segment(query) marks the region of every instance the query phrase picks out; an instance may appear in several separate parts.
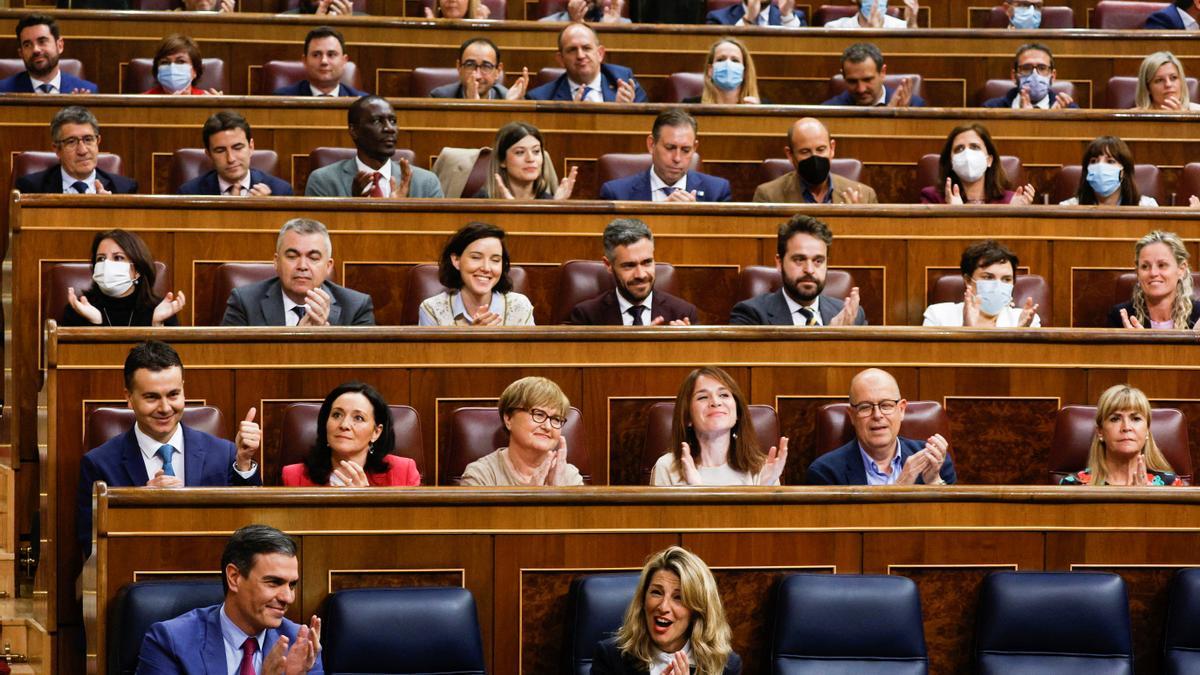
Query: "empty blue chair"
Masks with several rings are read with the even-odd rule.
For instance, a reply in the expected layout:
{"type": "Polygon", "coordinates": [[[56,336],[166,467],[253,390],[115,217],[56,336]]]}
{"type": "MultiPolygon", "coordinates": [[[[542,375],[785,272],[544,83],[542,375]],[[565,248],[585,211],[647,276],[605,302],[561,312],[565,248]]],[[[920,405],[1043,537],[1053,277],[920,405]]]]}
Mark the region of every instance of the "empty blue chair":
{"type": "Polygon", "coordinates": [[[323,660],[326,673],[349,675],[369,673],[375,675],[484,675],[485,664],[475,602],[469,590],[456,587],[430,587],[426,588],[363,588],[336,592],[326,598],[322,624],[323,660]]]}
{"type": "Polygon", "coordinates": [[[592,658],[597,643],[612,636],[622,626],[625,612],[637,590],[640,573],[629,573],[593,575],[577,577],[571,583],[568,599],[568,616],[567,623],[570,632],[564,656],[566,663],[563,671],[572,675],[590,675],[592,658]]]}
{"type": "Polygon", "coordinates": [[[1163,668],[1166,675],[1181,675],[1200,672],[1200,569],[1182,569],[1175,575],[1170,588],[1165,631],[1163,668]]]}
{"type": "Polygon", "coordinates": [[[798,574],[785,577],[777,587],[776,610],[771,650],[771,668],[774,675],[921,675],[929,671],[918,590],[913,581],[903,576],[798,574]]]}
{"type": "Polygon", "coordinates": [[[194,609],[220,604],[224,598],[224,583],[220,579],[209,581],[156,581],[129,584],[121,589],[114,601],[107,632],[107,672],[113,675],[132,675],[137,669],[140,649],[146,633],[154,623],[171,619],[194,609]]]}
{"type": "Polygon", "coordinates": [[[1082,572],[997,572],[988,576],[982,586],[977,620],[976,659],[978,675],[1028,675],[1047,673],[1058,675],[1131,675],[1134,671],[1129,609],[1124,580],[1117,574],[1082,572]]]}

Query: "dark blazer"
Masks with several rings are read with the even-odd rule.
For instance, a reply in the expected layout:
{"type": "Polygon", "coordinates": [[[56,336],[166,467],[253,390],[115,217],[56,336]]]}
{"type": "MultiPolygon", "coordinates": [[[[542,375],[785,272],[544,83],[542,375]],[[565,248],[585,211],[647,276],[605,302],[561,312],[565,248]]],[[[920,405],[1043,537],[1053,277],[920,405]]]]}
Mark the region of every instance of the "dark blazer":
{"type": "MultiPolygon", "coordinates": [[[[221,326],[286,326],[281,284],[277,276],[267,280],[234,289],[229,297],[221,326]]],[[[375,326],[372,298],[368,295],[325,281],[321,287],[330,295],[332,300],[328,320],[330,325],[352,326],[359,325],[375,326]]]]}
{"type": "MultiPolygon", "coordinates": [[[[274,91],[272,95],[281,96],[298,96],[302,97],[314,95],[312,89],[311,85],[308,80],[303,80],[293,85],[281,87],[274,91]]],[[[339,92],[339,96],[359,97],[368,95],[368,93],[354,88],[349,85],[342,83],[339,92]]]]}
{"type": "MultiPolygon", "coordinates": [[[[1120,314],[1120,309],[1125,309],[1130,318],[1134,314],[1132,306],[1132,300],[1113,306],[1110,310],[1107,317],[1108,327],[1123,328],[1124,324],[1121,319],[1120,314]]],[[[1200,303],[1194,303],[1191,312],[1188,322],[1189,328],[1196,325],[1197,321],[1200,321],[1200,303]]],[[[1151,328],[1148,316],[1143,322],[1143,328],[1151,328]]]]}
{"type": "Polygon", "coordinates": [[[1179,14],[1174,3],[1166,7],[1149,15],[1144,26],[1146,29],[1168,29],[1181,30],[1185,29],[1182,19],[1179,14]]]}
{"type": "MultiPolygon", "coordinates": [[[[0,80],[0,93],[34,93],[31,75],[26,71],[0,80]]],[[[81,79],[69,74],[61,70],[60,93],[69,95],[76,89],[84,89],[91,93],[98,93],[98,86],[92,82],[81,79]]]]}
{"type": "MultiPolygon", "coordinates": [[[[614,201],[652,201],[650,173],[653,169],[608,181],[601,187],[600,199],[614,201]]],[[[687,171],[687,185],[689,191],[697,190],[697,202],[726,202],[732,200],[730,183],[726,179],[694,171],[687,171]]]]}
{"type": "MultiPolygon", "coordinates": [[[[706,24],[735,25],[742,20],[745,14],[745,5],[741,2],[725,8],[709,12],[706,17],[706,24]]],[[[769,14],[768,25],[773,26],[782,26],[781,14],[778,6],[771,4],[769,8],[769,14]]],[[[800,26],[806,26],[806,18],[804,12],[798,8],[793,11],[799,21],[800,26]]]]}
{"type": "MultiPolygon", "coordinates": [[[[818,457],[807,469],[806,483],[810,485],[867,485],[866,471],[856,438],[843,446],[818,457]]],[[[910,456],[924,448],[926,442],[899,437],[902,467],[910,456]]],[[[954,484],[957,479],[951,456],[947,454],[940,472],[941,478],[948,484],[954,484]]],[[[923,478],[918,475],[917,484],[923,484],[923,478]]]]}
{"type": "MultiPolygon", "coordinates": [[[[566,322],[571,325],[623,325],[623,319],[621,315],[616,290],[611,290],[576,305],[572,310],[566,322]]],[[[666,323],[687,318],[693,326],[698,324],[697,310],[695,306],[677,297],[656,289],[652,295],[651,314],[652,319],[661,316],[666,323]]]]}
{"type": "MultiPolygon", "coordinates": [[[[737,303],[731,310],[730,325],[795,325],[782,289],[774,292],[760,295],[737,303]]],[[[826,326],[842,309],[845,301],[821,294],[819,306],[822,321],[826,326]]],[[[860,305],[854,325],[867,325],[864,309],[860,305]]]]}
{"type": "MultiPolygon", "coordinates": [[[[94,482],[103,481],[110,487],[144,486],[150,478],[147,474],[143,457],[132,428],[129,432],[117,436],[85,454],[81,460],[79,485],[77,495],[77,534],[85,555],[90,551],[92,524],[92,495],[94,482]]],[[[213,487],[261,485],[261,472],[250,479],[244,479],[234,469],[237,452],[233,443],[183,425],[184,449],[184,478],[186,487],[213,487]]]]}
{"type": "MultiPolygon", "coordinates": [[[[591,671],[592,675],[645,675],[648,671],[639,663],[623,654],[616,644],[617,638],[612,637],[597,643],[593,656],[592,667],[591,671]]],[[[724,670],[724,675],[740,675],[742,668],[740,656],[735,652],[731,652],[724,670]]]]}
{"type": "MultiPolygon", "coordinates": [[[[141,646],[137,671],[137,675],[207,675],[229,672],[220,622],[220,604],[207,607],[195,609],[169,620],[154,623],[147,632],[141,646]]],[[[261,650],[265,658],[282,634],[293,644],[301,626],[285,618],[279,627],[266,629],[261,650]]],[[[314,666],[308,671],[309,675],[323,675],[322,656],[318,653],[314,666]]]]}
{"type": "MultiPolygon", "coordinates": [[[[212,170],[207,173],[183,183],[178,189],[178,195],[221,195],[221,190],[216,170],[212,170]]],[[[251,168],[250,173],[250,180],[251,186],[261,183],[267,184],[273,196],[293,196],[293,190],[287,182],[258,170],[251,168]]]]}
{"type": "MultiPolygon", "coordinates": [[[[831,106],[856,106],[850,91],[847,90],[834,97],[823,102],[822,105],[831,106]]],[[[911,98],[909,107],[925,107],[926,103],[924,99],[914,93],[911,98]]],[[[890,102],[895,90],[885,87],[884,104],[890,102]]]]}
{"type": "MultiPolygon", "coordinates": [[[[605,63],[601,63],[602,93],[605,102],[612,102],[616,101],[617,84],[618,80],[633,80],[633,73],[631,69],[623,66],[605,63]]],[[[548,100],[571,101],[571,86],[565,73],[553,81],[526,92],[526,98],[532,100],[548,100]]],[[[647,96],[638,81],[634,80],[635,94],[634,102],[647,102],[647,96]]]]}
{"type": "MultiPolygon", "coordinates": [[[[989,99],[983,103],[982,107],[987,108],[1011,108],[1014,100],[1019,96],[1020,86],[1014,86],[1003,96],[989,99]]],[[[1051,97],[1051,105],[1053,105],[1055,93],[1052,91],[1047,95],[1051,97]]],[[[1073,101],[1067,108],[1079,108],[1079,106],[1073,101]]]]}
{"type": "MultiPolygon", "coordinates": [[[[431,90],[429,96],[433,98],[464,99],[463,87],[460,81],[456,83],[451,83],[437,87],[431,90]]],[[[489,91],[488,99],[499,100],[504,100],[509,90],[501,84],[497,83],[489,91]]]]}
{"type": "MultiPolygon", "coordinates": [[[[18,177],[16,181],[16,188],[23,193],[61,194],[63,190],[61,164],[56,164],[46,170],[18,177]]],[[[115,194],[131,194],[137,192],[138,186],[135,180],[118,175],[109,173],[97,167],[96,172],[97,178],[106,189],[115,194]]]]}

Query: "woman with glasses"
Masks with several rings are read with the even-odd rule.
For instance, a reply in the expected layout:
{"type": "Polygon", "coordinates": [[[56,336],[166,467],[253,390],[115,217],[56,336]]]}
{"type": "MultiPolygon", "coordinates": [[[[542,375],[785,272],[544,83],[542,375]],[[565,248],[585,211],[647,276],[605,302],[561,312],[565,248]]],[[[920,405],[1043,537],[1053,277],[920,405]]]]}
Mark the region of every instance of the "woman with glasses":
{"type": "Polygon", "coordinates": [[[460,486],[576,486],[584,484],[577,467],[569,463],[567,444],[562,432],[570,406],[568,399],[556,383],[543,377],[531,376],[516,380],[503,391],[498,403],[498,412],[509,436],[509,444],[467,465],[460,480],[460,486]]]}
{"type": "Polygon", "coordinates": [[[660,486],[733,485],[779,485],[786,462],[788,439],[782,436],[777,445],[764,453],[758,445],[757,435],[752,427],[748,404],[735,380],[720,368],[710,366],[693,370],[682,383],[676,399],[670,449],[655,462],[650,485],[660,486]]]}

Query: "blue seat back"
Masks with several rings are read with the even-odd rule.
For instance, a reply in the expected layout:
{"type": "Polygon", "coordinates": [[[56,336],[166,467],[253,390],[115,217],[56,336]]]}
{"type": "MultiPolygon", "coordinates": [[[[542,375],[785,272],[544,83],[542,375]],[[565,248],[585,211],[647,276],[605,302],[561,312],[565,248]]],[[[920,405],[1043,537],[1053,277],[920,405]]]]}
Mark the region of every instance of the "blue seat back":
{"type": "Polygon", "coordinates": [[[597,643],[612,636],[620,627],[623,622],[625,613],[637,589],[640,573],[628,573],[592,575],[577,577],[571,583],[568,599],[568,634],[563,672],[573,675],[590,675],[592,659],[597,643]]]}
{"type": "Polygon", "coordinates": [[[194,609],[220,604],[224,598],[224,586],[221,580],[207,581],[159,581],[135,583],[124,586],[115,598],[109,618],[107,636],[107,672],[113,675],[131,675],[137,670],[140,648],[146,633],[154,623],[171,619],[194,609]]]}
{"type": "Polygon", "coordinates": [[[1171,584],[1165,629],[1163,669],[1167,675],[1179,675],[1200,672],[1200,569],[1193,568],[1181,570],[1176,574],[1171,584]]]}

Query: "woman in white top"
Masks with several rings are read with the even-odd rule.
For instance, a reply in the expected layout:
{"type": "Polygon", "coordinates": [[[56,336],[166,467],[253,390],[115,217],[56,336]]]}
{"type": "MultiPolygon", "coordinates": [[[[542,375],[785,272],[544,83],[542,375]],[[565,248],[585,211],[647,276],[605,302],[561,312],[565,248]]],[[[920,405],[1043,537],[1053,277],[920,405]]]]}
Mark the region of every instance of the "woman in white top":
{"type": "Polygon", "coordinates": [[[1040,319],[1036,311],[1038,307],[1031,297],[1026,297],[1021,308],[1013,306],[1013,294],[1018,258],[1010,249],[992,239],[970,245],[962,254],[960,266],[965,284],[964,302],[944,302],[931,305],[925,310],[923,326],[1001,327],[1040,327],[1040,319]]]}
{"type": "Polygon", "coordinates": [[[1144,59],[1139,70],[1135,103],[1136,108],[1145,110],[1168,111],[1189,111],[1200,110],[1200,103],[1190,101],[1190,95],[1183,66],[1177,57],[1169,51],[1159,51],[1151,54],[1144,59]]]}
{"type": "Polygon", "coordinates": [[[671,450],[659,458],[652,471],[651,486],[710,485],[778,485],[786,462],[788,438],[780,437],[778,444],[765,453],[758,447],[756,434],[751,426],[748,406],[738,384],[722,369],[709,366],[693,370],[683,382],[676,399],[672,433],[671,450]]]}
{"type": "Polygon", "coordinates": [[[1123,140],[1114,136],[1101,136],[1092,141],[1085,150],[1081,164],[1083,175],[1078,187],[1076,197],[1061,201],[1060,205],[1089,205],[1118,206],[1122,205],[1159,206],[1153,197],[1141,195],[1134,180],[1134,163],[1131,152],[1123,140]]]}
{"type": "Polygon", "coordinates": [[[418,320],[421,326],[467,326],[534,325],[532,305],[527,297],[512,290],[512,283],[509,277],[510,257],[504,242],[505,233],[500,227],[479,222],[470,222],[451,237],[444,248],[439,263],[439,280],[448,290],[426,299],[420,304],[418,320]]]}

